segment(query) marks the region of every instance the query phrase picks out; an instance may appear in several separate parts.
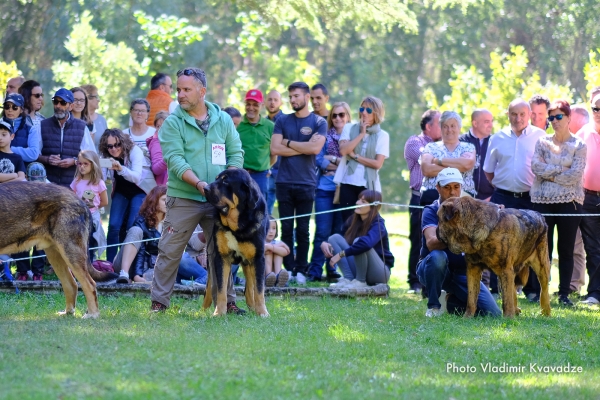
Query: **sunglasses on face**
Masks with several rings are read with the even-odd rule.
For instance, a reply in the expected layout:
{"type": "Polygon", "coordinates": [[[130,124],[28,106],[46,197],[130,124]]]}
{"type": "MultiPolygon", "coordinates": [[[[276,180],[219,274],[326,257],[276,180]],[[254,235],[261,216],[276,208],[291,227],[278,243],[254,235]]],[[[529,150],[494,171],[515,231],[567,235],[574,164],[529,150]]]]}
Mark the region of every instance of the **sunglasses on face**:
{"type": "Polygon", "coordinates": [[[43,98],[44,96],[44,94],[42,93],[38,93],[36,94],[32,94],[32,96],[39,99],[39,98],[43,98]]]}
{"type": "Polygon", "coordinates": [[[108,150],[116,149],[121,147],[121,143],[115,143],[114,145],[110,144],[107,144],[106,146],[108,150]]]}
{"type": "Polygon", "coordinates": [[[19,110],[20,107],[15,105],[16,104],[10,103],[4,103],[3,106],[4,109],[7,110],[11,110],[15,111],[19,110]]]}
{"type": "Polygon", "coordinates": [[[333,113],[332,116],[332,120],[335,119],[337,119],[339,117],[341,119],[343,119],[346,115],[345,111],[344,113],[338,113],[340,114],[333,113]]]}
{"type": "Polygon", "coordinates": [[[593,107],[591,108],[594,113],[596,113],[600,112],[600,108],[596,107],[593,107]]]}
{"type": "Polygon", "coordinates": [[[549,122],[553,122],[556,119],[558,121],[562,120],[565,115],[563,114],[559,114],[554,116],[549,116],[548,119],[549,122]]]}
{"type": "Polygon", "coordinates": [[[57,99],[53,99],[53,104],[55,105],[59,105],[59,104],[63,106],[66,106],[68,103],[66,101],[57,99]]]}
{"type": "Polygon", "coordinates": [[[371,108],[367,107],[368,108],[362,107],[360,107],[359,110],[360,113],[363,113],[365,110],[368,114],[372,114],[373,110],[371,108]]]}

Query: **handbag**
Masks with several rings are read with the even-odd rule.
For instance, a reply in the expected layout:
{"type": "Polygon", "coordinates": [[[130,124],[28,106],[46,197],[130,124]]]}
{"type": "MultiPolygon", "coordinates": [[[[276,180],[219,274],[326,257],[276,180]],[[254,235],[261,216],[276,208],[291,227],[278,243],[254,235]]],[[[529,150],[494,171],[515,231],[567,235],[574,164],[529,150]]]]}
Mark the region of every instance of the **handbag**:
{"type": "Polygon", "coordinates": [[[339,205],[340,203],[340,193],[341,183],[337,183],[339,184],[336,184],[336,187],[333,199],[333,204],[339,205]]]}

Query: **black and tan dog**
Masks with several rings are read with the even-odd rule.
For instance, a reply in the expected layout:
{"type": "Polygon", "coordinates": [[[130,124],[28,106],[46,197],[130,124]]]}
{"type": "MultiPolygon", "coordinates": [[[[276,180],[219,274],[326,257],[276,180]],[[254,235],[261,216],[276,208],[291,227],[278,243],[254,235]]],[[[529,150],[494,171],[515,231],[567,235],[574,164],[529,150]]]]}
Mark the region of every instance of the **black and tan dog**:
{"type": "Polygon", "coordinates": [[[451,251],[456,254],[465,253],[467,266],[468,299],[465,317],[472,317],[476,310],[476,301],[479,295],[481,275],[484,268],[488,268],[498,275],[502,289],[503,316],[512,317],[521,312],[517,305],[517,296],[515,288],[515,277],[518,285],[527,283],[530,265],[535,272],[540,282],[541,290],[540,302],[543,315],[549,316],[551,312],[549,298],[548,287],[550,272],[550,264],[547,241],[547,225],[542,215],[534,211],[511,209],[499,209],[497,205],[466,196],[458,198],[450,198],[443,203],[438,211],[439,222],[438,229],[438,237],[446,243],[451,251]]]}
{"type": "Polygon", "coordinates": [[[264,246],[268,223],[268,218],[266,208],[266,202],[258,186],[250,176],[248,172],[242,169],[229,169],[222,172],[217,176],[216,180],[204,188],[206,198],[216,209],[215,226],[213,230],[213,238],[206,238],[215,242],[214,268],[210,269],[216,273],[214,277],[209,273],[206,293],[203,304],[203,308],[209,308],[212,302],[211,280],[215,278],[217,286],[217,297],[214,315],[221,315],[226,313],[227,288],[232,264],[241,264],[246,279],[245,296],[248,307],[259,315],[265,317],[270,316],[265,306],[264,291],[265,286],[264,281],[265,267],[264,246]]]}
{"type": "Polygon", "coordinates": [[[80,284],[87,300],[87,312],[83,318],[96,318],[100,315],[95,281],[115,279],[117,275],[113,273],[99,272],[93,268],[88,257],[88,242],[91,216],[87,207],[72,191],[57,185],[38,182],[10,182],[0,184],[0,219],[2,226],[2,233],[0,237],[0,254],[8,254],[26,250],[34,246],[41,250],[45,250],[46,255],[61,283],[65,294],[66,308],[59,314],[74,314],[78,289],[73,274],[80,284]]]}

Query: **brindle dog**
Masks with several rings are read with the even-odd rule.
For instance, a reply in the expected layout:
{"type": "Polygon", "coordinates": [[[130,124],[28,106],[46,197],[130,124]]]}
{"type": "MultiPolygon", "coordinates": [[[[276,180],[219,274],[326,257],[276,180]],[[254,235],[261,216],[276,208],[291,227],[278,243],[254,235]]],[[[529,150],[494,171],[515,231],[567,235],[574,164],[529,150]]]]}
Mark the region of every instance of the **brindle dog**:
{"type": "Polygon", "coordinates": [[[550,266],[547,241],[547,226],[543,217],[536,211],[511,209],[499,209],[497,205],[467,197],[446,199],[438,211],[439,222],[438,229],[438,237],[445,242],[453,253],[465,253],[467,266],[468,299],[465,317],[473,317],[476,310],[476,301],[479,295],[481,275],[484,268],[488,268],[498,275],[502,289],[503,316],[510,317],[519,314],[521,310],[517,307],[517,296],[515,286],[515,277],[518,285],[526,283],[529,275],[529,265],[533,268],[539,280],[541,288],[540,302],[543,315],[550,316],[551,312],[548,289],[550,266]]]}
{"type": "Polygon", "coordinates": [[[115,279],[118,275],[112,273],[100,272],[93,268],[88,257],[88,242],[91,219],[90,212],[81,199],[77,198],[74,192],[58,185],[39,182],[9,182],[0,184],[0,221],[2,221],[2,235],[0,235],[0,253],[9,254],[27,250],[34,246],[41,250],[45,250],[46,255],[62,285],[66,302],[66,308],[58,314],[74,314],[78,288],[73,275],[80,283],[87,302],[87,311],[83,318],[96,318],[100,315],[95,281],[115,279]]]}
{"type": "Polygon", "coordinates": [[[217,286],[217,299],[214,315],[221,315],[226,313],[226,290],[232,264],[241,264],[246,279],[245,296],[248,307],[259,315],[265,317],[269,316],[265,303],[264,295],[265,279],[265,266],[264,247],[268,224],[266,202],[258,186],[250,176],[248,172],[242,169],[229,169],[222,172],[217,176],[216,180],[204,188],[206,198],[216,209],[215,226],[213,230],[213,237],[207,240],[215,240],[214,269],[214,277],[209,273],[205,297],[203,303],[203,308],[207,308],[212,304],[211,280],[215,278],[217,286]]]}

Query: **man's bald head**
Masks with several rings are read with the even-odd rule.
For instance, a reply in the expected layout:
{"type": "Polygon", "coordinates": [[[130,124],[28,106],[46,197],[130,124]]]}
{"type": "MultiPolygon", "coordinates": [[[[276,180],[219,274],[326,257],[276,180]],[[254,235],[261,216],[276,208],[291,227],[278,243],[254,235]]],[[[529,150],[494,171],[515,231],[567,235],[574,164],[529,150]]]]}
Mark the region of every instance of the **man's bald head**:
{"type": "Polygon", "coordinates": [[[472,131],[475,136],[479,138],[484,138],[490,136],[492,132],[493,128],[493,116],[491,112],[486,109],[480,108],[473,111],[471,115],[472,131]]]}
{"type": "Polygon", "coordinates": [[[531,115],[531,108],[528,102],[519,98],[514,100],[509,104],[508,111],[508,116],[510,123],[512,131],[518,136],[526,129],[529,124],[530,119],[531,115]]]}
{"type": "Polygon", "coordinates": [[[12,78],[8,80],[6,90],[6,94],[17,93],[22,84],[25,82],[25,78],[21,76],[13,78],[12,78]]]}
{"type": "Polygon", "coordinates": [[[268,93],[265,105],[270,117],[278,113],[280,109],[282,102],[281,94],[277,91],[275,90],[272,90],[268,93]]]}

